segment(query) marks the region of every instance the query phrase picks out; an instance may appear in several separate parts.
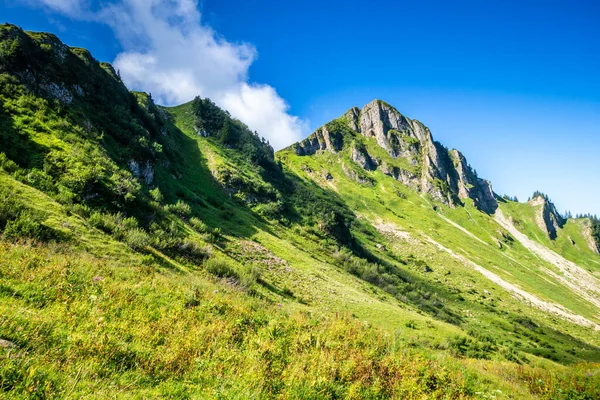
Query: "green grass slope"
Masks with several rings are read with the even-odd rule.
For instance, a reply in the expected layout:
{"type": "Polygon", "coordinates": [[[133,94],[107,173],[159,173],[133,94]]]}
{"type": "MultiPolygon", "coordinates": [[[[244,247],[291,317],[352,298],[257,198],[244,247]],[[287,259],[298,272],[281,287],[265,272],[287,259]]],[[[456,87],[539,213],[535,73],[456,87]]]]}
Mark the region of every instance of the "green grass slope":
{"type": "MultiPolygon", "coordinates": [[[[52,35],[24,32],[12,25],[1,25],[0,36],[0,397],[24,398],[597,398],[600,388],[598,333],[572,316],[598,322],[597,308],[540,270],[554,268],[542,262],[488,216],[469,204],[454,209],[434,202],[380,172],[362,170],[349,158],[350,149],[303,158],[288,150],[275,155],[267,142],[205,98],[172,108],[158,107],[147,94],[129,92],[109,65],[97,63],[85,50],[68,48],[52,35]],[[543,303],[534,306],[474,268],[474,264],[494,273],[503,283],[517,285],[543,303]]],[[[376,143],[347,131],[341,122],[337,128],[376,155],[376,143]]],[[[402,160],[387,160],[405,167],[402,160]]]]}

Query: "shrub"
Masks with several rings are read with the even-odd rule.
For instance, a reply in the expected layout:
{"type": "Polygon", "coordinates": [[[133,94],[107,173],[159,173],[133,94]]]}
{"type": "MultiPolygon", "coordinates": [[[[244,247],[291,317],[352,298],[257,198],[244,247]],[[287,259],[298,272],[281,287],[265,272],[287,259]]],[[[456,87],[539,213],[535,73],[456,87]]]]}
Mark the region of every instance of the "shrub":
{"type": "Polygon", "coordinates": [[[89,218],[91,214],[91,209],[86,205],[78,204],[74,204],[70,209],[71,213],[81,216],[83,218],[89,218]]]}
{"type": "Polygon", "coordinates": [[[216,276],[223,278],[232,278],[239,279],[239,275],[231,263],[225,260],[214,258],[211,257],[205,261],[204,265],[206,270],[210,273],[216,276]]]}
{"type": "Polygon", "coordinates": [[[137,219],[134,217],[128,217],[121,220],[120,224],[124,229],[128,230],[137,229],[139,225],[137,219]]]}
{"type": "Polygon", "coordinates": [[[178,200],[175,204],[171,204],[166,206],[165,209],[181,217],[186,217],[190,215],[191,213],[191,208],[188,204],[181,200],[178,200]]]}
{"type": "Polygon", "coordinates": [[[199,233],[207,233],[211,230],[210,229],[203,221],[195,217],[192,217],[189,222],[192,227],[199,233]]]}
{"type": "Polygon", "coordinates": [[[16,218],[24,208],[22,203],[14,192],[10,188],[4,187],[0,187],[0,197],[3,201],[0,201],[0,230],[6,226],[7,222],[16,218]]]}
{"type": "Polygon", "coordinates": [[[263,270],[261,266],[255,264],[248,270],[243,271],[240,275],[239,279],[240,285],[250,293],[254,293],[256,285],[260,280],[263,274],[263,270]]]}
{"type": "Polygon", "coordinates": [[[51,193],[57,191],[52,177],[47,174],[43,171],[36,168],[33,168],[27,173],[25,183],[26,183],[35,188],[46,193],[51,193]]]}
{"type": "Polygon", "coordinates": [[[128,245],[130,247],[135,250],[143,250],[148,246],[150,242],[150,238],[148,234],[144,230],[139,228],[134,229],[130,230],[125,233],[125,241],[128,245]]]}
{"type": "Polygon", "coordinates": [[[215,228],[207,234],[205,239],[209,242],[214,244],[218,242],[221,236],[221,232],[220,228],[215,228]]]}
{"type": "Polygon", "coordinates": [[[14,173],[15,172],[19,169],[16,163],[11,160],[7,157],[5,153],[0,153],[0,169],[1,169],[10,174],[14,173]]]}
{"type": "Polygon", "coordinates": [[[117,229],[120,222],[120,215],[105,214],[98,212],[94,212],[89,217],[88,221],[92,226],[102,230],[108,233],[113,233],[117,229]]]}
{"type": "Polygon", "coordinates": [[[484,344],[464,336],[456,336],[448,341],[448,346],[452,353],[456,356],[461,356],[470,358],[483,359],[490,359],[490,354],[492,350],[492,346],[489,344],[484,344]]]}
{"type": "Polygon", "coordinates": [[[58,236],[53,229],[43,224],[43,216],[28,210],[21,212],[17,218],[9,221],[7,223],[4,230],[4,237],[13,240],[21,238],[28,238],[43,241],[58,240],[58,236]]]}
{"type": "Polygon", "coordinates": [[[164,197],[161,192],[159,188],[158,187],[149,191],[150,196],[152,199],[153,200],[159,203],[161,203],[164,199],[164,197]]]}
{"type": "Polygon", "coordinates": [[[210,257],[212,253],[212,249],[210,246],[201,244],[194,240],[189,238],[185,238],[178,243],[179,251],[179,255],[193,262],[199,263],[210,257]]]}

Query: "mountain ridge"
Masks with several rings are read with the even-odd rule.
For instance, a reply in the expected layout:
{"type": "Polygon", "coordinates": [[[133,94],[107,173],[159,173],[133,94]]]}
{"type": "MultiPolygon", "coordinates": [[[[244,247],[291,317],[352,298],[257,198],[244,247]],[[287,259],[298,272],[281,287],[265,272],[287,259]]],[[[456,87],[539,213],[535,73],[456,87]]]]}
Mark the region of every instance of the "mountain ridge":
{"type": "MultiPolygon", "coordinates": [[[[465,198],[471,198],[480,210],[492,215],[497,207],[496,195],[493,191],[490,182],[478,177],[458,149],[449,150],[433,139],[431,132],[421,122],[407,118],[390,105],[382,100],[373,100],[361,109],[354,107],[336,120],[346,124],[352,131],[366,137],[375,139],[378,145],[382,148],[394,159],[406,159],[410,167],[400,168],[396,166],[389,167],[386,163],[371,156],[365,148],[353,148],[353,159],[366,170],[376,170],[380,165],[384,173],[417,190],[431,195],[437,200],[450,205],[460,205],[465,198]]],[[[329,128],[333,126],[329,123],[318,129],[306,139],[290,146],[299,155],[311,155],[319,151],[340,151],[344,145],[343,138],[349,134],[339,132],[339,126],[331,132],[329,128]]]]}

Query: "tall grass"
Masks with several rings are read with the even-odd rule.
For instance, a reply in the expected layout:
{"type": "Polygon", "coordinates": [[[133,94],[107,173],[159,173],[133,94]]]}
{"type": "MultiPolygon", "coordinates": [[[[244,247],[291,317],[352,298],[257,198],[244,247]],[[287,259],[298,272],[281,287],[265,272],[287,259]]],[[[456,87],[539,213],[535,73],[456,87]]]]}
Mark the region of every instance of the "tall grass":
{"type": "MultiPolygon", "coordinates": [[[[458,360],[447,355],[409,348],[385,333],[344,315],[330,318],[314,317],[306,313],[287,313],[277,305],[252,297],[224,283],[211,284],[202,273],[184,274],[160,270],[150,263],[125,264],[116,259],[99,259],[88,254],[76,254],[64,246],[0,243],[0,338],[13,342],[17,348],[0,348],[0,392],[9,398],[93,398],[122,397],[154,398],[164,396],[176,398],[206,397],[245,398],[468,398],[480,393],[491,393],[497,385],[458,360]]],[[[514,376],[506,374],[505,380],[544,398],[566,398],[575,391],[595,396],[600,386],[600,374],[587,367],[574,370],[565,378],[554,372],[513,365],[510,370],[519,373],[514,376]]],[[[223,269],[223,263],[211,261],[207,267],[223,269]]]]}

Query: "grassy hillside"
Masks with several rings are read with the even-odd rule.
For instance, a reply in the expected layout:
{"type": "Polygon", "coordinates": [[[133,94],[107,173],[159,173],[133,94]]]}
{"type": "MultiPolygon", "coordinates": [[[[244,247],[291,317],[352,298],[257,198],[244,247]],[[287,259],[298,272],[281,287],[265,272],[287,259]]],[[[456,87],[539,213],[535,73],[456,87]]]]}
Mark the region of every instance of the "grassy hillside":
{"type": "MultiPolygon", "coordinates": [[[[455,208],[438,203],[377,170],[367,171],[352,160],[352,148],[361,146],[400,169],[409,165],[384,153],[373,139],[356,134],[341,120],[332,123],[348,144],[339,153],[325,152],[301,157],[290,149],[276,154],[260,136],[206,99],[199,98],[175,108],[158,107],[146,93],[129,93],[110,65],[98,63],[86,50],[68,48],[52,35],[24,32],[10,24],[0,27],[0,358],[0,397],[13,398],[429,398],[597,398],[600,394],[600,342],[594,328],[600,321],[598,307],[546,270],[560,273],[559,267],[540,259],[489,215],[481,212],[470,202],[455,208]]],[[[568,222],[551,249],[596,273],[599,256],[563,247],[565,234],[579,244],[582,234],[576,222],[568,222]]],[[[518,227],[529,236],[535,234],[526,206],[503,202],[500,210],[523,221],[518,227]]]]}

